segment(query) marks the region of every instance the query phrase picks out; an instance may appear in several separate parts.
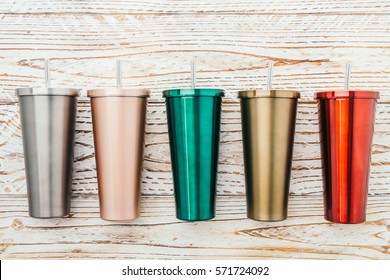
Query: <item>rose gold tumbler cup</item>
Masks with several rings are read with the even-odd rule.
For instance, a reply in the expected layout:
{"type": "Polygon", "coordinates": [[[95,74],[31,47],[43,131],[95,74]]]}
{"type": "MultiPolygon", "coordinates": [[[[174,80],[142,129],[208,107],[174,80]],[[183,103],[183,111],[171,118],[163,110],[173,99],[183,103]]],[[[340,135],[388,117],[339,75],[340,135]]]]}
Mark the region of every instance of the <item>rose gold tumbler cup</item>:
{"type": "Polygon", "coordinates": [[[102,219],[114,221],[128,221],[138,218],[140,214],[140,200],[145,131],[146,110],[149,91],[144,89],[128,90],[130,89],[99,89],[88,91],[88,96],[91,97],[92,117],[99,193],[100,213],[102,219]]]}

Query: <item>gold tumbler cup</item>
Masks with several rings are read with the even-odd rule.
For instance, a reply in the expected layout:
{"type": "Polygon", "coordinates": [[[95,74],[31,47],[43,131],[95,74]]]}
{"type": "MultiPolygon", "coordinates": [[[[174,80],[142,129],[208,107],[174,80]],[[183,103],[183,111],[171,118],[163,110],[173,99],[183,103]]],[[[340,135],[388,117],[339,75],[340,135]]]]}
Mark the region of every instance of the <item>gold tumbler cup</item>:
{"type": "Polygon", "coordinates": [[[287,218],[288,199],[295,129],[297,107],[298,99],[300,96],[299,92],[283,90],[248,90],[239,92],[241,107],[246,187],[247,209],[247,214],[248,218],[261,221],[279,221],[287,218]]]}
{"type": "Polygon", "coordinates": [[[140,200],[142,177],[142,170],[144,147],[147,99],[150,91],[142,89],[131,90],[127,89],[98,89],[88,91],[88,96],[91,97],[92,115],[99,194],[100,212],[101,218],[105,220],[116,221],[129,221],[138,218],[140,214],[140,200]]]}

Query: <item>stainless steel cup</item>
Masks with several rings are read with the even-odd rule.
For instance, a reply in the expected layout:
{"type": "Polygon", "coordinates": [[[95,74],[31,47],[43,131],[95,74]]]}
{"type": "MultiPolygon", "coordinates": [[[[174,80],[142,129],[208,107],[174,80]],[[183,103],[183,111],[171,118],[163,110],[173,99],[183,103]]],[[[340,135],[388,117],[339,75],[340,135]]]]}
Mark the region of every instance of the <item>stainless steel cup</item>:
{"type": "Polygon", "coordinates": [[[72,176],[75,130],[78,90],[74,89],[44,88],[23,88],[15,90],[19,98],[22,131],[26,174],[29,209],[30,216],[37,218],[48,218],[63,217],[69,215],[70,211],[70,200],[72,181],[72,176]]]}
{"type": "Polygon", "coordinates": [[[102,219],[113,221],[129,221],[140,217],[140,207],[142,176],[142,169],[144,157],[144,144],[147,106],[147,97],[149,97],[149,90],[143,89],[96,89],[94,90],[88,90],[88,96],[91,97],[92,117],[95,147],[96,163],[98,179],[100,211],[100,215],[102,219]]]}
{"type": "Polygon", "coordinates": [[[298,98],[300,97],[300,92],[285,90],[248,90],[239,92],[241,107],[246,187],[247,207],[247,216],[251,219],[263,221],[280,221],[287,218],[288,201],[293,149],[298,98]]]}

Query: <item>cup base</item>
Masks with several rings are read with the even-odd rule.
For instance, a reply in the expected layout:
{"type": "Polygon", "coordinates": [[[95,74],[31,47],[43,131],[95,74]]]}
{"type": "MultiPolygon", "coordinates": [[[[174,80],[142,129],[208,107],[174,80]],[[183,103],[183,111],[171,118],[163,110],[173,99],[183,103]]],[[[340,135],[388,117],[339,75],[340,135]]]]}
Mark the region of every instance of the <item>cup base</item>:
{"type": "Polygon", "coordinates": [[[127,222],[131,222],[139,218],[141,216],[137,215],[139,216],[136,216],[128,218],[118,218],[106,217],[100,216],[101,219],[106,221],[113,222],[121,222],[125,223],[127,222]]]}
{"type": "Polygon", "coordinates": [[[287,216],[277,217],[272,217],[274,218],[268,217],[266,218],[261,216],[253,215],[249,213],[248,212],[247,216],[249,219],[262,222],[279,222],[287,219],[287,216]]]}
{"type": "Polygon", "coordinates": [[[194,219],[188,218],[184,218],[176,216],[176,218],[182,221],[190,222],[205,221],[210,220],[214,218],[215,218],[214,214],[213,216],[205,218],[200,218],[194,219]]]}
{"type": "Polygon", "coordinates": [[[70,217],[70,213],[62,215],[34,215],[30,214],[28,215],[32,218],[41,219],[46,219],[63,218],[68,218],[70,217]]]}
{"type": "Polygon", "coordinates": [[[365,218],[364,220],[352,221],[343,221],[336,219],[332,219],[327,217],[323,217],[328,221],[333,223],[342,224],[361,224],[365,222],[366,222],[365,218]]]}
{"type": "Polygon", "coordinates": [[[256,218],[250,217],[248,216],[249,219],[261,222],[278,222],[286,220],[286,218],[278,219],[266,219],[256,218]]]}

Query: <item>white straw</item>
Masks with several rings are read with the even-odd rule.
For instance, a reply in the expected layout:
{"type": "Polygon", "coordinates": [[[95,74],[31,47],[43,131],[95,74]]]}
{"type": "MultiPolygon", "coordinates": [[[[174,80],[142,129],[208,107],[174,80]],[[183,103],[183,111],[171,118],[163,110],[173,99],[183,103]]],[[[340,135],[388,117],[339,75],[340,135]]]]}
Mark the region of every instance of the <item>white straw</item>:
{"type": "Polygon", "coordinates": [[[270,61],[268,67],[267,84],[267,90],[271,90],[272,88],[273,71],[274,66],[274,62],[272,61],[270,61]]]}
{"type": "Polygon", "coordinates": [[[45,79],[45,86],[46,88],[50,88],[50,74],[49,63],[49,59],[44,59],[45,79]]]}
{"type": "Polygon", "coordinates": [[[344,89],[347,90],[349,89],[350,85],[351,68],[351,62],[347,62],[346,64],[345,77],[344,89]]]}
{"type": "Polygon", "coordinates": [[[122,87],[122,62],[120,60],[116,60],[116,77],[117,87],[118,89],[122,87]]]}
{"type": "Polygon", "coordinates": [[[193,61],[191,63],[191,86],[192,88],[196,88],[196,63],[197,62],[193,61]]]}

